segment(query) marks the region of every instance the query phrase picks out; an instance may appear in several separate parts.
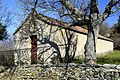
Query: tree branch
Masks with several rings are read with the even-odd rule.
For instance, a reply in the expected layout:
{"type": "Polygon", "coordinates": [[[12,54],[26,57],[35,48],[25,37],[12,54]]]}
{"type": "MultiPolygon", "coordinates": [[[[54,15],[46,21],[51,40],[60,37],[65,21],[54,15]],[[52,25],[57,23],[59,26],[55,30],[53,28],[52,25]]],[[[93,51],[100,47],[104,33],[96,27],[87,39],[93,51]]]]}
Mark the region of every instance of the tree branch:
{"type": "Polygon", "coordinates": [[[72,23],[70,26],[78,26],[89,25],[90,24],[90,20],[86,19],[82,20],[81,20],[77,22],[72,23]]]}
{"type": "Polygon", "coordinates": [[[77,16],[79,16],[77,17],[83,19],[84,17],[84,13],[78,9],[73,6],[73,4],[72,4],[68,1],[64,0],[60,0],[61,4],[63,4],[67,10],[68,9],[71,13],[72,14],[73,14],[77,16]]]}
{"type": "Polygon", "coordinates": [[[111,11],[111,15],[112,14],[118,11],[119,9],[120,11],[120,7],[117,7],[116,10],[111,11]]]}
{"type": "Polygon", "coordinates": [[[98,11],[97,4],[98,4],[97,0],[91,0],[90,7],[90,14],[96,13],[99,14],[99,9],[98,11]]]}
{"type": "Polygon", "coordinates": [[[36,8],[38,3],[38,0],[36,0],[34,4],[34,8],[36,8]]]}
{"type": "MultiPolygon", "coordinates": [[[[111,15],[113,13],[112,10],[113,7],[120,3],[120,0],[114,1],[116,0],[111,0],[106,7],[104,13],[103,11],[102,20],[103,22],[107,17],[108,19],[109,15],[111,15]]],[[[115,10],[114,13],[116,12],[115,10]]]]}

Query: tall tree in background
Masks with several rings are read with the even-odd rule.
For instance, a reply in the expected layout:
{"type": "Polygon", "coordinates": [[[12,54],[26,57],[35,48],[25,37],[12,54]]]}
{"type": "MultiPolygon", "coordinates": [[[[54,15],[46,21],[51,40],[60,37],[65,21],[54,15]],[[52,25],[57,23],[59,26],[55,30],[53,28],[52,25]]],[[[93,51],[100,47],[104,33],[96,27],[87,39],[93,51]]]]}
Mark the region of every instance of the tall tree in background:
{"type": "Polygon", "coordinates": [[[111,31],[110,38],[113,39],[114,45],[114,49],[116,50],[120,50],[120,15],[118,21],[111,29],[111,31]]]}
{"type": "Polygon", "coordinates": [[[7,37],[6,25],[5,27],[1,22],[0,24],[0,40],[6,39],[7,37]]]}
{"type": "Polygon", "coordinates": [[[106,6],[104,11],[101,13],[99,12],[98,3],[99,5],[98,0],[19,0],[19,2],[21,2],[24,10],[26,10],[30,11],[32,7],[33,8],[36,8],[37,11],[48,16],[47,14],[49,14],[49,16],[53,16],[54,18],[53,14],[57,16],[55,17],[58,18],[60,20],[70,22],[70,25],[67,26],[70,27],[74,25],[79,26],[84,26],[84,25],[88,27],[88,31],[87,40],[85,46],[85,53],[84,51],[85,58],[84,63],[87,64],[95,64],[96,62],[96,43],[100,27],[104,20],[105,20],[111,15],[114,13],[115,13],[120,10],[120,0],[110,0],[106,6]]]}
{"type": "Polygon", "coordinates": [[[8,26],[12,23],[10,22],[11,20],[11,16],[10,18],[11,13],[4,7],[6,6],[3,6],[3,4],[2,0],[0,0],[0,40],[2,40],[7,39],[8,35],[7,37],[7,28],[6,30],[7,26],[8,26]]]}
{"type": "Polygon", "coordinates": [[[118,21],[111,29],[112,31],[111,30],[111,35],[114,34],[112,35],[116,34],[120,34],[120,15],[118,21]]]}

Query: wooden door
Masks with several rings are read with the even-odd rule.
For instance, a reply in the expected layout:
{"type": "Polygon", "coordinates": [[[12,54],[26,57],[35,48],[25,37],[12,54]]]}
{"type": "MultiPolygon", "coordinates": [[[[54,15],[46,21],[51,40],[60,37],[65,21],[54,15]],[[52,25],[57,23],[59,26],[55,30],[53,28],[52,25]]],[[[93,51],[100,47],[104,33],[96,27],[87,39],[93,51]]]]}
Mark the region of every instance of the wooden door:
{"type": "Polygon", "coordinates": [[[36,64],[37,62],[37,35],[32,35],[34,36],[30,36],[31,40],[31,64],[36,64]]]}

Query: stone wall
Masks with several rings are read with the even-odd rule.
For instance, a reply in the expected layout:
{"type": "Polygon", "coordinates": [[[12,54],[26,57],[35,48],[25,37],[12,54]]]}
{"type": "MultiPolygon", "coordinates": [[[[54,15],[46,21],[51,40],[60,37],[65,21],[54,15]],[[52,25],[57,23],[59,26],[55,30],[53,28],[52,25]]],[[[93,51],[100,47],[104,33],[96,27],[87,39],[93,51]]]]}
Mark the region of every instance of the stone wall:
{"type": "Polygon", "coordinates": [[[8,66],[13,65],[14,65],[14,52],[16,51],[12,50],[7,50],[9,51],[0,51],[0,65],[10,65],[8,66]]]}
{"type": "Polygon", "coordinates": [[[42,65],[39,64],[35,65],[25,65],[17,67],[13,67],[8,69],[2,73],[0,73],[0,80],[11,80],[9,79],[14,80],[120,80],[120,65],[111,65],[107,64],[101,65],[89,65],[79,64],[81,65],[71,63],[71,64],[68,65],[67,70],[65,65],[50,65],[46,64],[42,65]]]}

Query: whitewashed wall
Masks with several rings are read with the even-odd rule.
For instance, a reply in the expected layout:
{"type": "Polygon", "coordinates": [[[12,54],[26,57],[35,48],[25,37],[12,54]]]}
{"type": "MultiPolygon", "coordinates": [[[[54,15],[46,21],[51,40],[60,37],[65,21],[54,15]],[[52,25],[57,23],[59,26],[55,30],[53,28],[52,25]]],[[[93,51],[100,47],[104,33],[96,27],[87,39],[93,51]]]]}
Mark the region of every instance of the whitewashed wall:
{"type": "Polygon", "coordinates": [[[97,47],[96,45],[97,50],[97,54],[111,52],[109,51],[113,51],[113,43],[114,42],[101,39],[98,39],[97,42],[97,47]]]}

